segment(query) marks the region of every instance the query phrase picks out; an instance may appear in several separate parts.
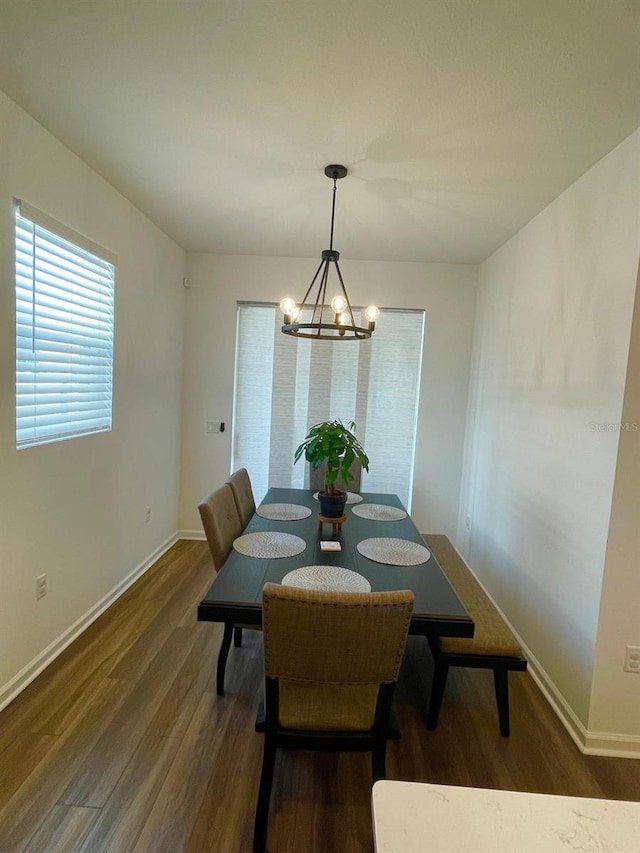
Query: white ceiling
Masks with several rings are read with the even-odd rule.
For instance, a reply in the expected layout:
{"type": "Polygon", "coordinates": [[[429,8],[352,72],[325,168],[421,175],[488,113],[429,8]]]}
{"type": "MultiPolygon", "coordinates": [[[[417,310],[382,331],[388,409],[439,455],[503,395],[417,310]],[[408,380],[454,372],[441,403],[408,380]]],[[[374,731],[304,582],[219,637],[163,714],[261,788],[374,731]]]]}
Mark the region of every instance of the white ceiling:
{"type": "Polygon", "coordinates": [[[326,163],[345,163],[351,172],[338,186],[335,245],[345,258],[476,263],[487,257],[579,176],[640,125],[640,1],[631,0],[245,0],[0,0],[0,88],[104,177],[188,251],[316,257],[328,242],[331,183],[322,173],[326,163]]]}

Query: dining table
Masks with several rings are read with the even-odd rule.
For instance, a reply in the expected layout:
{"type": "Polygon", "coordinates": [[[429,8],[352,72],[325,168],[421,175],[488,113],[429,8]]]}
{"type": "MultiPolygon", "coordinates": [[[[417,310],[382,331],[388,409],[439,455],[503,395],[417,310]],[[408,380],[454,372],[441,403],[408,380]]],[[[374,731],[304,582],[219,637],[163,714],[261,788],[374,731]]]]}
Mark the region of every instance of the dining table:
{"type": "Polygon", "coordinates": [[[265,583],[281,583],[291,572],[304,567],[334,567],[337,571],[346,570],[375,592],[408,589],[414,593],[414,605],[409,634],[428,636],[473,637],[473,622],[397,495],[381,493],[349,494],[345,520],[334,536],[332,526],[319,523],[319,504],[313,490],[271,487],[240,538],[234,546],[197,609],[197,620],[261,627],[262,618],[262,593],[265,583]],[[242,543],[257,538],[250,535],[260,533],[284,533],[302,540],[299,553],[289,556],[250,556],[242,552],[242,543]],[[418,552],[421,561],[413,565],[401,565],[381,562],[362,553],[374,539],[376,544],[395,545],[418,552]],[[291,520],[264,517],[259,513],[273,506],[295,506],[304,517],[291,520]],[[338,542],[341,550],[324,550],[323,542],[338,542]],[[364,512],[375,517],[364,517],[356,507],[365,507],[364,512]],[[376,512],[379,516],[392,515],[394,520],[376,518],[376,512]],[[422,555],[419,546],[427,547],[422,555]]]}

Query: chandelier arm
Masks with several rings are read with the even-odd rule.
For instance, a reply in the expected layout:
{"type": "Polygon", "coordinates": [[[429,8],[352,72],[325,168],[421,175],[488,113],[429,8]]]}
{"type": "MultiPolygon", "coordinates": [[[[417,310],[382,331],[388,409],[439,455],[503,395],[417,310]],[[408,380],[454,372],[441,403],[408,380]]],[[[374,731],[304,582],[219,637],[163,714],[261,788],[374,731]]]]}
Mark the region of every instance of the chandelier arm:
{"type": "Polygon", "coordinates": [[[339,266],[338,261],[334,261],[335,265],[337,274],[341,287],[347,306],[352,325],[356,326],[355,325],[355,320],[349,298],[344,283],[339,266]]]}
{"type": "Polygon", "coordinates": [[[307,290],[300,304],[300,311],[303,308],[314,284],[325,262],[326,261],[322,260],[319,265],[307,290]]]}
{"type": "MultiPolygon", "coordinates": [[[[324,268],[320,284],[318,288],[318,293],[316,301],[316,309],[319,303],[320,307],[319,323],[322,324],[325,305],[326,291],[330,261],[326,260],[324,262],[324,268]]],[[[314,316],[315,314],[315,308],[314,310],[314,316]]]]}

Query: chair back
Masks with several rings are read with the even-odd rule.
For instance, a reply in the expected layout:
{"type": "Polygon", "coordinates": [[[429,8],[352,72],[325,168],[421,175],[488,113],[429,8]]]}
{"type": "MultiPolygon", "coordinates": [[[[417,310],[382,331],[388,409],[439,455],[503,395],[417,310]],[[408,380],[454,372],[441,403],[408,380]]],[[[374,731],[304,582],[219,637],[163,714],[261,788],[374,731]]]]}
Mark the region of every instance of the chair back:
{"type": "Polygon", "coordinates": [[[248,472],[245,468],[241,468],[232,474],[227,481],[232,490],[238,513],[243,529],[248,525],[255,511],[255,502],[250,479],[248,472]]]}
{"type": "Polygon", "coordinates": [[[303,590],[276,584],[266,584],[263,591],[263,627],[266,678],[278,680],[279,721],[284,728],[346,730],[369,730],[373,727],[380,684],[396,683],[405,647],[413,606],[414,594],[408,590],[368,593],[349,593],[303,590]]]}
{"type": "MultiPolygon", "coordinates": [[[[335,485],[337,489],[359,493],[361,489],[362,466],[357,458],[352,464],[350,470],[353,478],[346,487],[343,482],[342,477],[338,476],[335,485]]],[[[324,489],[327,464],[326,458],[315,471],[309,464],[309,488],[315,491],[319,491],[324,489]]]]}
{"type": "Polygon", "coordinates": [[[209,547],[216,570],[220,569],[231,551],[235,539],[241,535],[243,529],[238,513],[231,486],[226,484],[210,494],[199,503],[198,507],[209,547]]]}

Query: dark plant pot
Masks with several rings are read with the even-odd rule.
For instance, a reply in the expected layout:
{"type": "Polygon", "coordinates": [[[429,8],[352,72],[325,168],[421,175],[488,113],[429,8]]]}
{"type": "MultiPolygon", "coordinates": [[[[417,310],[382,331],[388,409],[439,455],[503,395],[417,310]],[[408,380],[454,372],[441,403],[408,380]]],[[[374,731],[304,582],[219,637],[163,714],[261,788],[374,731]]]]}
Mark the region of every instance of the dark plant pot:
{"type": "Polygon", "coordinates": [[[344,515],[344,512],[347,501],[347,493],[343,491],[338,492],[334,494],[328,494],[321,490],[318,494],[318,498],[320,506],[320,514],[327,518],[339,518],[344,515]]]}

